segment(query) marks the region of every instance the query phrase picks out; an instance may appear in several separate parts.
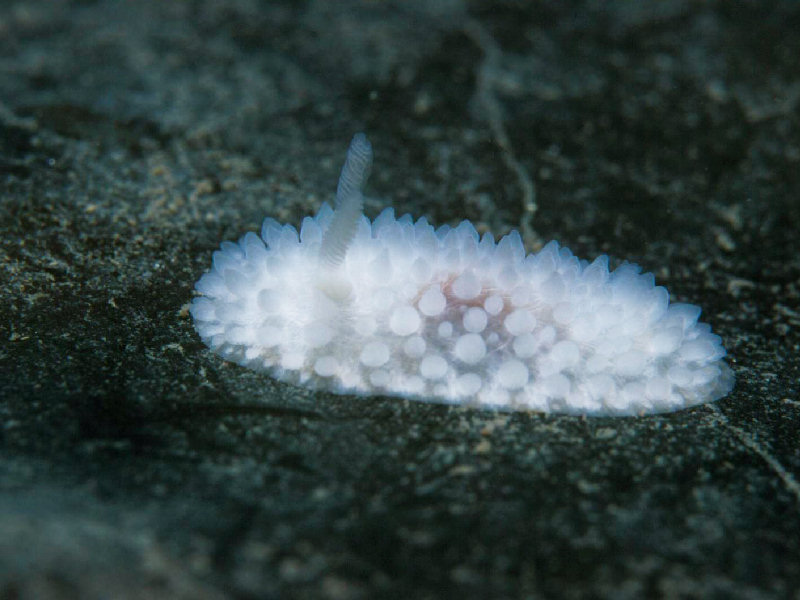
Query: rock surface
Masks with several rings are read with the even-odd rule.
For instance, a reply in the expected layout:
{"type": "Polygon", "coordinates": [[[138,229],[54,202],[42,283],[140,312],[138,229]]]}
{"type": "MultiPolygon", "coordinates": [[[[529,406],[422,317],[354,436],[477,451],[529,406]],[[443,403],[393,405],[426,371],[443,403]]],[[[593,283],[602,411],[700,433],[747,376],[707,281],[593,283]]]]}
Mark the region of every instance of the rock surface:
{"type": "Polygon", "coordinates": [[[31,0],[0,4],[0,425],[0,598],[221,598],[656,597],[796,598],[800,580],[800,252],[800,89],[797,84],[800,8],[795,2],[542,2],[329,2],[31,0]],[[498,234],[519,227],[530,249],[553,237],[587,259],[604,252],[643,264],[680,301],[696,302],[725,343],[738,381],[731,396],[715,404],[664,416],[592,419],[492,412],[377,398],[337,397],[284,385],[217,359],[199,341],[186,311],[193,287],[220,241],[258,230],[264,215],[295,224],[333,195],[345,144],[360,129],[368,132],[377,151],[366,210],[373,218],[385,204],[444,225],[467,218],[498,234]]]}

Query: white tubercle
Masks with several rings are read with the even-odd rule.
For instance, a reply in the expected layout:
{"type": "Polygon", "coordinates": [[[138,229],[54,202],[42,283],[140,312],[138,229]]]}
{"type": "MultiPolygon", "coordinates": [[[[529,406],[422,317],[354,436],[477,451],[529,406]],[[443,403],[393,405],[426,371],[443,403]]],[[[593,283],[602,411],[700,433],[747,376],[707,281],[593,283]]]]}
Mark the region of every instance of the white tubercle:
{"type": "Polygon", "coordinates": [[[224,242],[214,254],[211,269],[195,284],[199,293],[190,306],[198,334],[213,351],[224,358],[291,383],[339,393],[389,395],[494,408],[592,415],[637,415],[672,411],[718,399],[729,393],[735,381],[719,337],[698,320],[700,307],[669,302],[667,290],[655,285],[653,276],[628,263],[610,272],[605,255],[589,263],[552,241],[539,252],[526,256],[519,235],[513,232],[496,243],[490,235],[480,236],[469,222],[434,229],[425,219],[397,218],[389,207],[372,222],[362,215],[362,192],[372,161],[372,150],[364,134],[358,134],[351,145],[339,185],[336,211],[324,203],[315,217],[305,217],[300,231],[266,218],[260,237],[249,232],[238,243],[224,242]]]}

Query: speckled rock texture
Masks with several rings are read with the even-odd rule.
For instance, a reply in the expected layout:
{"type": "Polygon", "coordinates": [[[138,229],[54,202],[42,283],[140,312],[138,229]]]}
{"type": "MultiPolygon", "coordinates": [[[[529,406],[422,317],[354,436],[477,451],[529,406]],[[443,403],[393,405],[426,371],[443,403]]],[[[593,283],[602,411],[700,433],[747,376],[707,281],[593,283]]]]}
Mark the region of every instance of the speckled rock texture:
{"type": "Polygon", "coordinates": [[[14,0],[0,4],[0,540],[0,599],[142,598],[638,598],[647,597],[800,598],[800,251],[800,88],[798,84],[800,5],[794,2],[526,2],[211,1],[14,0]],[[202,345],[187,314],[193,286],[220,241],[258,230],[264,215],[296,225],[332,196],[344,145],[356,131],[366,131],[377,151],[364,210],[373,219],[385,205],[453,227],[465,218],[498,235],[517,227],[530,251],[555,238],[580,256],[637,261],[671,291],[671,301],[697,303],[728,351],[737,387],[720,402],[662,416],[616,419],[497,412],[376,397],[339,396],[297,388],[221,360],[202,345]]]}

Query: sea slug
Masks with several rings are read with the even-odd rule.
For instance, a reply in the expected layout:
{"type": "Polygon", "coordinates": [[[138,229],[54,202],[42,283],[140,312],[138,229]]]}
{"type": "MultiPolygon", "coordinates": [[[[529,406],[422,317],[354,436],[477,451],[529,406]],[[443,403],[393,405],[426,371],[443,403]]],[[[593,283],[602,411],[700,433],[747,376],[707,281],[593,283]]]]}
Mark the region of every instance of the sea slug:
{"type": "Polygon", "coordinates": [[[267,217],[260,236],[249,232],[236,243],[224,242],[214,254],[211,269],[198,280],[190,311],[201,339],[219,356],[294,384],[344,394],[385,395],[486,407],[588,415],[636,415],[672,411],[718,399],[732,391],[734,378],[719,337],[698,320],[700,307],[669,301],[668,291],[635,264],[626,263],[610,272],[605,254],[588,263],[554,241],[535,254],[526,255],[520,236],[515,230],[496,242],[490,234],[479,235],[470,222],[435,228],[423,218],[399,217],[388,207],[371,223],[362,213],[362,191],[372,163],[372,147],[363,134],[357,134],[350,145],[337,190],[335,210],[324,203],[315,217],[305,217],[299,231],[267,217]]]}

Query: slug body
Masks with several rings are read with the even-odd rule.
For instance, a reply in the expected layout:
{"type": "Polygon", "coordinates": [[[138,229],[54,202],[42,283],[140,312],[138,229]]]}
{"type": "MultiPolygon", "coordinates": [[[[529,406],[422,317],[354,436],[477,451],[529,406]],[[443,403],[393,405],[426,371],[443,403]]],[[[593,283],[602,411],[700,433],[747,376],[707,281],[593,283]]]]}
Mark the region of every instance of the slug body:
{"type": "Polygon", "coordinates": [[[389,207],[371,223],[362,213],[362,190],[372,162],[372,149],[362,133],[353,139],[337,191],[336,211],[324,203],[315,217],[304,218],[299,235],[292,226],[265,219],[260,237],[249,232],[238,243],[224,242],[213,257],[212,267],[195,285],[199,293],[190,306],[198,334],[221,357],[294,384],[341,393],[402,396],[415,399],[501,408],[590,415],[635,415],[672,411],[721,398],[731,391],[734,379],[719,337],[698,321],[700,307],[669,302],[667,289],[655,285],[653,275],[627,263],[609,273],[607,255],[588,263],[552,241],[536,254],[526,255],[519,233],[513,231],[496,243],[489,233],[481,237],[467,220],[455,228],[431,226],[424,218],[396,217],[389,207]]]}

